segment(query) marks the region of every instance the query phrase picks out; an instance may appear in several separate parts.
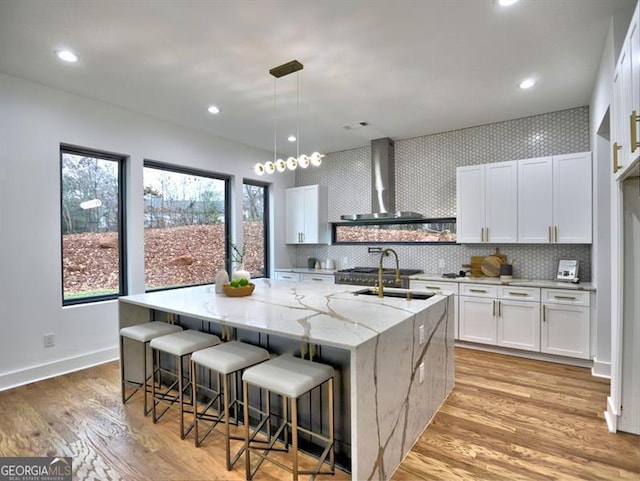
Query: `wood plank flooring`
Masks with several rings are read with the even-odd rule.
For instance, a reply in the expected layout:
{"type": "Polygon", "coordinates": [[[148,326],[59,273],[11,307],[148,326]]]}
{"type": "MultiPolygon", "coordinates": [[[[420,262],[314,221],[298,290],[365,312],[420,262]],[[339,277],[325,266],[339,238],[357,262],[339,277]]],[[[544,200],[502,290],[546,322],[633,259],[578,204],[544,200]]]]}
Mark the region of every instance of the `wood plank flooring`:
{"type": "MultiPolygon", "coordinates": [[[[609,390],[608,381],[592,377],[587,369],[456,348],[456,388],[392,479],[396,481],[439,480],[640,480],[640,438],[631,434],[608,434],[602,413],[609,390]]],[[[154,480],[181,481],[245,479],[242,459],[230,473],[225,470],[222,437],[212,434],[201,448],[194,448],[192,435],[185,441],[179,439],[177,417],[171,412],[156,425],[143,416],[140,395],[124,406],[120,402],[117,362],[104,365],[0,393],[0,456],[31,456],[60,455],[73,456],[74,480],[154,480]]],[[[289,474],[265,462],[255,479],[260,480],[290,479],[289,474]]],[[[349,474],[339,472],[334,476],[324,476],[319,479],[350,480],[349,474]]]]}
{"type": "Polygon", "coordinates": [[[426,480],[576,480],[640,480],[640,437],[622,433],[608,433],[603,414],[609,389],[608,380],[591,377],[589,369],[531,360],[460,348],[456,348],[456,386],[453,392],[393,477],[393,481],[426,480]]]}

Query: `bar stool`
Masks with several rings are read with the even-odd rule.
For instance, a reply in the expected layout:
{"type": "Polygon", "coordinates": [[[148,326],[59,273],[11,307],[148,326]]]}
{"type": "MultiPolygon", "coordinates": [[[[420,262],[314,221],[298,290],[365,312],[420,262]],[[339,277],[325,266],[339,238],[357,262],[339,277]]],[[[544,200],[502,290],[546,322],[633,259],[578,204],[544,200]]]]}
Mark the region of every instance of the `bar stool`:
{"type": "MultiPolygon", "coordinates": [[[[231,470],[244,450],[244,446],[237,451],[232,461],[230,450],[230,440],[244,440],[244,436],[232,436],[230,432],[229,419],[230,408],[235,405],[235,420],[237,425],[237,404],[244,404],[235,396],[234,400],[230,402],[229,390],[231,377],[236,386],[238,372],[269,359],[269,352],[263,348],[236,341],[230,341],[213,347],[194,352],[191,357],[191,363],[193,399],[197,399],[198,384],[197,379],[197,367],[201,366],[217,373],[218,377],[218,387],[219,391],[205,406],[200,413],[196,402],[194,406],[194,422],[195,444],[197,448],[214,429],[218,423],[223,422],[226,447],[226,462],[227,470],[231,470]],[[222,409],[218,409],[218,414],[213,419],[213,423],[209,425],[201,439],[199,435],[199,422],[207,418],[208,411],[222,395],[222,409]],[[222,389],[219,381],[222,375],[222,389]]],[[[247,423],[248,416],[243,421],[247,423]]]]}
{"type": "Polygon", "coordinates": [[[245,421],[245,445],[246,479],[250,481],[265,459],[292,473],[294,481],[298,480],[298,474],[311,474],[313,480],[317,474],[335,474],[334,453],[334,370],[330,366],[286,355],[283,355],[245,370],[243,376],[244,416],[247,421],[249,408],[248,391],[249,384],[267,390],[267,398],[270,391],[283,397],[284,417],[274,434],[269,432],[268,446],[259,450],[256,445],[265,442],[254,439],[265,424],[270,424],[271,413],[268,406],[265,417],[258,424],[253,433],[250,433],[249,423],[245,421]],[[308,430],[299,426],[297,417],[298,399],[304,394],[328,382],[328,437],[308,430]],[[326,443],[326,446],[314,470],[298,470],[298,430],[326,443]],[[285,450],[287,449],[287,429],[291,430],[292,467],[287,466],[267,454],[274,446],[280,435],[284,430],[285,450]],[[252,472],[250,456],[252,453],[258,455],[260,459],[252,472]],[[319,471],[329,454],[330,471],[319,471]],[[288,401],[291,406],[291,421],[287,421],[286,408],[288,401]]]}
{"type": "Polygon", "coordinates": [[[120,329],[119,334],[121,359],[120,364],[122,400],[124,405],[137,391],[144,387],[144,398],[143,411],[145,416],[152,412],[147,407],[147,393],[150,392],[147,381],[151,378],[151,375],[147,375],[147,348],[151,340],[155,338],[180,331],[182,331],[182,327],[169,323],[155,321],[131,326],[120,329]],[[124,338],[143,343],[142,365],[143,369],[143,381],[141,382],[130,380],[125,378],[124,360],[124,338]],[[134,386],[133,392],[126,396],[126,386],[134,386]]]}
{"type": "MultiPolygon", "coordinates": [[[[160,379],[163,373],[177,378],[164,392],[156,393],[156,383],[152,382],[153,414],[153,422],[156,423],[167,411],[172,405],[178,402],[180,407],[180,434],[182,440],[192,430],[193,424],[184,432],[184,391],[190,387],[191,379],[191,372],[187,380],[187,386],[184,385],[183,362],[185,357],[189,357],[193,352],[219,344],[220,340],[218,336],[194,330],[185,330],[179,332],[155,338],[150,343],[153,355],[153,369],[154,381],[156,373],[160,379]],[[159,367],[159,359],[162,352],[176,357],[177,369],[175,373],[159,367]],[[162,401],[168,404],[158,416],[156,406],[162,401]],[[175,396],[169,393],[178,385],[178,392],[175,396]]],[[[195,404],[192,395],[189,404],[195,404]]],[[[192,366],[189,362],[189,371],[192,366]]]]}

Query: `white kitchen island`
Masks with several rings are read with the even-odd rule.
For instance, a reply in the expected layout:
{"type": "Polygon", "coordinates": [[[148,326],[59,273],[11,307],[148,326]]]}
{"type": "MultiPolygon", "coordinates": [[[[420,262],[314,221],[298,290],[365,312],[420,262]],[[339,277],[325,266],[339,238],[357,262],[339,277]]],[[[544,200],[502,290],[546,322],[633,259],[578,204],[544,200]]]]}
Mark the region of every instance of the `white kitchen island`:
{"type": "MultiPolygon", "coordinates": [[[[280,354],[304,343],[314,348],[317,361],[335,365],[338,377],[343,376],[344,391],[341,397],[346,405],[336,407],[344,425],[342,442],[348,447],[352,480],[389,479],[454,387],[454,369],[453,296],[436,295],[427,300],[409,300],[352,294],[361,287],[356,286],[297,282],[262,279],[254,281],[257,286],[252,296],[237,299],[214,293],[214,286],[200,286],[122,297],[119,303],[119,317],[120,327],[161,319],[168,313],[178,316],[178,320],[195,320],[214,332],[230,326],[240,333],[257,333],[257,342],[280,354]],[[331,352],[343,353],[347,362],[342,367],[331,362],[331,352]],[[269,338],[287,340],[289,344],[274,341],[269,343],[269,338]]],[[[136,377],[135,360],[135,346],[129,345],[125,349],[125,367],[127,378],[136,377]]]]}

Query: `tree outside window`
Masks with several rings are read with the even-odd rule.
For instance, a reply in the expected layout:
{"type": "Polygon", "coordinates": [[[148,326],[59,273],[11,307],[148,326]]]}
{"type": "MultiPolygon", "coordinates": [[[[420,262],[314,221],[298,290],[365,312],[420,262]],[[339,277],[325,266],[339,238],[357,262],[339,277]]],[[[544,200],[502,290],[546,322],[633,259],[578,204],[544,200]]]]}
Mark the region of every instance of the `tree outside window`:
{"type": "Polygon", "coordinates": [[[213,282],[217,265],[226,263],[228,255],[226,249],[228,236],[227,215],[228,179],[208,173],[178,168],[146,160],[143,172],[144,193],[145,269],[145,288],[149,290],[205,284],[213,282]]]}
{"type": "Polygon", "coordinates": [[[123,211],[123,172],[124,158],[109,154],[61,145],[61,216],[63,304],[69,304],[114,298],[125,293],[123,211]]]}
{"type": "Polygon", "coordinates": [[[243,233],[245,254],[244,259],[244,268],[250,272],[252,278],[261,277],[265,277],[268,270],[267,263],[267,243],[268,237],[267,233],[268,217],[268,186],[264,184],[256,183],[245,180],[243,184],[243,233]]]}

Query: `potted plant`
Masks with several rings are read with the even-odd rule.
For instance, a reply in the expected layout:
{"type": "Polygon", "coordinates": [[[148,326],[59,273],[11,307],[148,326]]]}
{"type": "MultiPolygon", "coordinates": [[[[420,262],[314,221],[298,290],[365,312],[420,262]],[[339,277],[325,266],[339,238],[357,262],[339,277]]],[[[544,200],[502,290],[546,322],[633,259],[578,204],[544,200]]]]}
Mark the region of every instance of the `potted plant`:
{"type": "Polygon", "coordinates": [[[249,271],[244,269],[244,260],[246,252],[246,245],[244,245],[239,249],[237,245],[230,241],[229,243],[231,250],[231,260],[234,266],[231,277],[232,280],[244,279],[250,280],[250,275],[249,271]]]}

